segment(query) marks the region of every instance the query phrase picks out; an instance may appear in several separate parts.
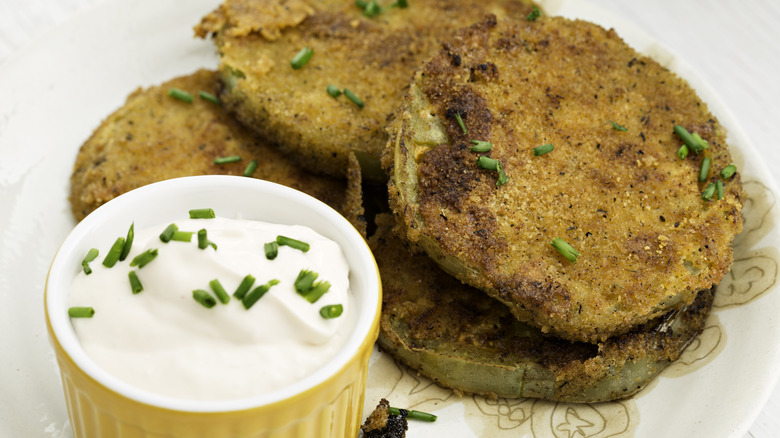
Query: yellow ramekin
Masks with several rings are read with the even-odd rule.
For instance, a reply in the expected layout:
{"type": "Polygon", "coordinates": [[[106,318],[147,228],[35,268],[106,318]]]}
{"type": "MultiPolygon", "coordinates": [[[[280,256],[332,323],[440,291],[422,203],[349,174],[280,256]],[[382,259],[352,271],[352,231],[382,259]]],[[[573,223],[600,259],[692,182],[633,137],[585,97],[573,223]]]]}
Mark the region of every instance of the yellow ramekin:
{"type": "Polygon", "coordinates": [[[381,284],[376,263],[362,236],[338,213],[314,198],[283,186],[250,178],[225,176],[199,176],[168,180],[131,191],[105,204],[79,223],[62,244],[51,265],[46,283],[44,301],[48,333],[59,365],[71,427],[75,438],[138,437],[192,438],[264,437],[283,438],[357,437],[361,421],[368,363],[377,334],[381,300],[381,284]],[[220,216],[262,220],[275,223],[304,225],[339,243],[350,266],[350,287],[356,301],[357,321],[344,348],[313,374],[281,390],[245,399],[226,401],[194,401],[169,398],[138,389],[121,381],[92,362],[82,349],[67,314],[68,290],[72,279],[81,268],[81,260],[88,249],[100,242],[111,241],[127,232],[127,224],[132,220],[137,228],[173,220],[192,208],[212,207],[220,216]]]}

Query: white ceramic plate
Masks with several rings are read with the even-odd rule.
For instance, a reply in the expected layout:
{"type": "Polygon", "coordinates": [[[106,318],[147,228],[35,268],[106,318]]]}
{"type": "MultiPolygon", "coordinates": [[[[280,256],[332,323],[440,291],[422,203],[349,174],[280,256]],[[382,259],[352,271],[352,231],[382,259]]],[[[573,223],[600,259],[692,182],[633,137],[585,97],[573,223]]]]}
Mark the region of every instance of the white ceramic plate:
{"type": "MultiPolygon", "coordinates": [[[[0,246],[0,437],[71,437],[55,361],[47,340],[42,309],[43,286],[48,266],[60,242],[74,225],[67,198],[70,171],[78,148],[102,119],[122,104],[126,96],[138,86],[149,86],[202,67],[216,67],[217,60],[211,42],[193,39],[191,28],[205,14],[218,5],[220,0],[192,0],[175,4],[151,0],[108,0],[68,21],[0,68],[0,246]]],[[[742,437],[766,401],[779,373],[773,366],[780,358],[780,295],[771,292],[777,282],[780,238],[773,226],[778,220],[770,175],[730,113],[691,68],[631,24],[578,0],[550,0],[544,4],[550,13],[585,18],[616,29],[632,46],[651,55],[690,81],[730,133],[730,141],[751,199],[746,206],[746,229],[738,242],[736,266],[721,288],[721,297],[704,337],[676,364],[639,395],[624,402],[593,405],[570,405],[521,400],[487,400],[477,397],[459,397],[395,365],[385,354],[373,355],[366,406],[371,407],[384,395],[395,404],[436,412],[440,420],[432,424],[413,423],[407,436],[496,437],[510,436],[557,437],[742,437]]]]}

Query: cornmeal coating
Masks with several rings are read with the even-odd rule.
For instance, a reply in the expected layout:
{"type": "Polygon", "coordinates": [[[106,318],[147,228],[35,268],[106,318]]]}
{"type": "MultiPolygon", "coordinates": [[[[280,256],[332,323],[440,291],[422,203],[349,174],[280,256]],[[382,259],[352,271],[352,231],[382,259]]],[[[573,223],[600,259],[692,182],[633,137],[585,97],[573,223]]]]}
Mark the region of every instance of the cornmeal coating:
{"type": "Polygon", "coordinates": [[[382,162],[389,175],[390,203],[406,239],[424,249],[446,271],[504,303],[518,319],[569,340],[600,342],[691,303],[698,292],[718,284],[732,264],[732,240],[742,227],[741,211],[744,198],[739,173],[723,181],[718,172],[733,162],[726,143],[726,132],[685,80],[628,46],[615,32],[588,22],[559,17],[506,21],[492,17],[459,32],[416,75],[398,115],[389,129],[391,137],[382,162]],[[681,159],[676,154],[682,142],[673,129],[678,124],[707,141],[709,148],[681,159]],[[572,263],[550,244],[560,238],[581,255],[572,263]],[[507,180],[502,186],[497,164],[489,171],[476,163],[481,155],[498,161],[507,180]],[[707,186],[721,181],[723,198],[701,199],[707,186]],[[472,141],[491,142],[492,151],[471,151],[472,141]],[[535,156],[534,148],[551,144],[555,150],[535,156]],[[710,163],[702,183],[698,180],[705,157],[710,163]]]}

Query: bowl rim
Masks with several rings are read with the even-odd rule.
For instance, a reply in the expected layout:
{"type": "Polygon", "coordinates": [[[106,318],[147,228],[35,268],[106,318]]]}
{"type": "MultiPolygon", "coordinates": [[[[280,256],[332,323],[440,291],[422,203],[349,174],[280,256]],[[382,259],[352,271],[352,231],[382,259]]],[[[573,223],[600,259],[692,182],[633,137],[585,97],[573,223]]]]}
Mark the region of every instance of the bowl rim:
{"type": "Polygon", "coordinates": [[[361,347],[372,334],[372,327],[381,309],[381,285],[377,265],[365,239],[346,218],[322,201],[295,189],[272,182],[246,177],[223,175],[203,175],[168,179],[131,190],[105,203],[77,224],[66,237],[53,257],[44,286],[44,301],[45,315],[50,327],[49,335],[78,368],[101,385],[113,392],[137,402],[155,407],[191,413],[218,413],[247,410],[273,404],[299,395],[323,384],[345,367],[360,353],[361,347]],[[339,352],[312,374],[288,386],[260,395],[228,400],[189,400],[160,395],[131,385],[98,366],[84,351],[67,314],[67,297],[70,284],[69,280],[77,272],[83,254],[75,252],[78,244],[88,238],[92,231],[105,225],[104,219],[131,205],[137,205],[150,199],[162,199],[170,193],[199,192],[205,190],[213,192],[222,189],[247,191],[270,198],[286,197],[298,207],[327,224],[332,224],[337,236],[311,226],[316,231],[339,243],[350,266],[350,284],[355,303],[356,316],[352,332],[339,352]],[[361,271],[365,277],[365,291],[356,291],[353,282],[353,275],[361,271]]]}

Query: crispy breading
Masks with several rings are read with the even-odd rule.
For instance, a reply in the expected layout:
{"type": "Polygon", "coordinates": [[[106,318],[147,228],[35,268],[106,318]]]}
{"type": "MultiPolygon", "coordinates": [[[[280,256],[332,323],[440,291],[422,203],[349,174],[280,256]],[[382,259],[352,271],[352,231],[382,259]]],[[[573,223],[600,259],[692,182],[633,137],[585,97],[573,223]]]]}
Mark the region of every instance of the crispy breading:
{"type": "Polygon", "coordinates": [[[517,318],[570,340],[601,341],[692,302],[697,292],[718,284],[732,264],[731,242],[742,226],[741,211],[744,198],[739,174],[724,182],[723,199],[702,200],[702,192],[732,160],[727,147],[725,131],[687,83],[649,57],[637,53],[614,32],[584,21],[549,16],[535,21],[498,21],[493,17],[460,32],[417,73],[399,116],[394,120],[383,164],[391,177],[389,188],[391,205],[407,238],[420,246],[450,273],[505,303],[517,318]],[[676,153],[682,142],[672,130],[677,123],[702,136],[710,145],[704,152],[679,159],[676,153]],[[483,154],[499,161],[509,181],[499,186],[499,172],[479,167],[476,160],[483,154]],[[561,238],[581,254],[575,263],[567,260],[550,244],[554,238],[561,238]],[[492,151],[471,152],[472,140],[492,142],[492,151]],[[712,161],[704,182],[697,181],[704,157],[712,161]],[[553,151],[536,157],[531,150],[546,143],[555,146],[553,151]]]}
{"type": "Polygon", "coordinates": [[[369,240],[380,270],[383,289],[383,304],[378,342],[382,350],[442,385],[468,393],[478,393],[493,397],[531,397],[570,402],[597,402],[618,399],[634,394],[649,383],[655,375],[677,358],[694,337],[700,333],[711,308],[714,290],[700,292],[692,305],[658,318],[626,334],[595,345],[568,341],[549,335],[516,320],[507,307],[478,290],[463,284],[442,270],[423,253],[411,254],[404,244],[391,230],[394,220],[386,214],[377,216],[378,230],[369,240]]]}
{"type": "Polygon", "coordinates": [[[160,85],[137,90],[128,97],[125,104],[106,118],[79,150],[71,175],[70,198],[73,213],[78,221],[104,203],[125,192],[150,183],[177,177],[210,174],[242,175],[250,160],[257,160],[258,165],[252,176],[288,186],[310,194],[338,210],[364,233],[365,227],[361,202],[360,170],[356,160],[352,159],[349,181],[311,174],[230,117],[220,105],[198,98],[199,90],[214,93],[217,85],[217,72],[200,70],[192,74],[175,78],[160,85]],[[170,88],[177,88],[188,92],[195,97],[192,103],[183,102],[168,95],[170,88]],[[216,157],[239,155],[241,162],[226,164],[213,164],[216,157]]]}
{"type": "Polygon", "coordinates": [[[384,129],[388,118],[399,104],[411,77],[422,61],[438,49],[441,41],[460,27],[472,24],[489,12],[505,16],[525,17],[531,9],[530,0],[429,0],[411,3],[405,8],[391,6],[391,1],[381,1],[381,13],[370,18],[363,14],[363,10],[350,0],[310,1],[308,10],[303,1],[267,0],[248,1],[226,0],[220,7],[205,17],[195,29],[196,35],[203,37],[213,35],[221,58],[220,71],[224,87],[221,97],[227,108],[242,122],[267,138],[279,140],[279,146],[312,171],[343,177],[348,153],[352,150],[362,163],[365,177],[384,182],[386,178],[379,167],[379,157],[388,137],[384,129]],[[294,71],[289,62],[304,46],[313,49],[313,56],[303,68],[294,71]],[[340,90],[349,89],[365,104],[361,109],[344,95],[334,98],[325,91],[331,83],[340,90]]]}

